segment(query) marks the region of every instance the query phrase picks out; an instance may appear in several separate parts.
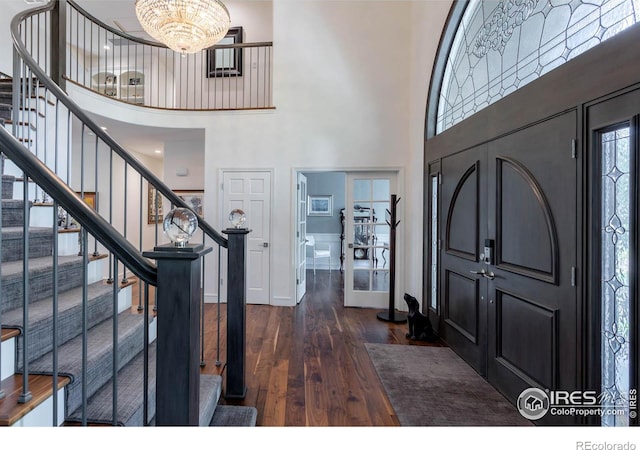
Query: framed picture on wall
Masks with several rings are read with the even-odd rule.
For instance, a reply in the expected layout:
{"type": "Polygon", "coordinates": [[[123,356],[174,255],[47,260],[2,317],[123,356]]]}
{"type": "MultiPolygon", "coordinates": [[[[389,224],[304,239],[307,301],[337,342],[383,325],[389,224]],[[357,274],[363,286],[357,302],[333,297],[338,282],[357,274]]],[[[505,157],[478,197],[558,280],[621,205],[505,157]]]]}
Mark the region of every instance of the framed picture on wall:
{"type": "Polygon", "coordinates": [[[97,195],[95,192],[85,191],[83,192],[76,192],[76,194],[82,198],[91,208],[96,209],[97,199],[97,195]]]}
{"type": "Polygon", "coordinates": [[[333,195],[308,195],[308,207],[307,216],[333,216],[333,195]]]}
{"type": "Polygon", "coordinates": [[[148,224],[153,224],[162,223],[163,219],[162,197],[158,191],[148,182],[148,224]]]}
{"type": "MultiPolygon", "coordinates": [[[[207,77],[232,77],[242,76],[243,48],[211,48],[207,49],[207,77]]],[[[215,45],[221,45],[238,44],[243,42],[243,27],[231,27],[224,38],[215,45]]]]}
{"type": "Polygon", "coordinates": [[[204,190],[174,190],[174,193],[177,195],[189,205],[198,216],[203,217],[203,206],[204,190]]]}

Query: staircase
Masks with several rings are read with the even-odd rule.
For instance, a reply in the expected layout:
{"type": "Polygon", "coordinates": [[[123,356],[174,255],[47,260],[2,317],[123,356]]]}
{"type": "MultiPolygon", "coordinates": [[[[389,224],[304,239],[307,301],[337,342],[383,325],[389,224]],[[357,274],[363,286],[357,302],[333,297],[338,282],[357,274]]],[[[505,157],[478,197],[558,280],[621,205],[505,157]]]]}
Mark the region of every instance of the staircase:
{"type": "MultiPolygon", "coordinates": [[[[70,425],[76,423],[134,426],[153,425],[155,412],[155,317],[141,313],[131,305],[132,291],[136,281],[108,283],[103,279],[101,266],[110,262],[106,255],[79,256],[78,238],[64,240],[67,233],[54,234],[53,223],[34,223],[35,217],[53,217],[52,205],[37,205],[29,198],[29,212],[46,207],[46,214],[32,214],[29,228],[28,293],[28,327],[24,327],[23,295],[24,199],[16,198],[14,185],[24,183],[14,175],[2,174],[2,246],[0,300],[0,319],[2,327],[2,343],[0,367],[0,391],[5,395],[0,401],[0,426],[35,426],[70,425]],[[27,361],[28,391],[32,398],[24,402],[23,379],[25,357],[27,361]],[[148,380],[145,384],[145,336],[148,336],[148,380]],[[53,257],[54,239],[59,239],[57,261],[53,257]],[[54,266],[57,273],[57,291],[53,281],[54,266]],[[113,329],[117,330],[117,343],[114,347],[113,329]],[[147,388],[146,423],[144,401],[147,388]],[[117,404],[117,414],[113,413],[113,404],[117,404]],[[117,359],[117,371],[112,367],[117,359]]],[[[217,405],[223,388],[221,376],[200,374],[200,426],[254,426],[256,421],[256,408],[217,405]]],[[[0,79],[0,118],[5,126],[11,125],[11,81],[0,79]]],[[[26,114],[20,126],[35,127],[26,114]]]]}

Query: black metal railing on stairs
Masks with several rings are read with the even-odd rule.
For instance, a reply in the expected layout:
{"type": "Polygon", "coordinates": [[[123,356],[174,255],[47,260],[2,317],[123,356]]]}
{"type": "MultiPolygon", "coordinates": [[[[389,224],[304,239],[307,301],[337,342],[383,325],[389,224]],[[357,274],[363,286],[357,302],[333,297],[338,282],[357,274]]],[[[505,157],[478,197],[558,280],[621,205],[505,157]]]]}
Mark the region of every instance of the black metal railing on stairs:
{"type": "MultiPolygon", "coordinates": [[[[162,182],[160,178],[119,144],[85,112],[77,106],[58,84],[65,78],[63,71],[71,33],[69,11],[75,11],[77,26],[80,9],[62,0],[23,12],[13,19],[11,29],[14,42],[13,73],[13,114],[10,123],[12,134],[0,129],[0,144],[7,159],[3,174],[14,175],[23,188],[15,191],[25,201],[22,208],[23,221],[22,314],[22,358],[18,365],[23,377],[21,402],[31,402],[29,387],[29,365],[41,362],[29,355],[31,330],[29,289],[31,272],[29,236],[34,226],[51,226],[54,241],[52,252],[52,311],[51,354],[54,395],[57,388],[57,379],[65,371],[57,365],[64,352],[57,349],[67,342],[60,340],[58,285],[61,269],[59,261],[62,256],[78,255],[82,261],[80,345],[82,356],[81,372],[71,377],[81,383],[79,396],[80,412],[76,419],[84,424],[97,420],[117,424],[126,420],[118,416],[118,377],[123,368],[118,317],[128,305],[121,292],[133,281],[137,282],[138,311],[144,313],[142,341],[144,392],[142,425],[151,423],[153,416],[148,398],[153,370],[149,366],[150,343],[154,338],[152,314],[162,315],[162,300],[170,301],[158,282],[156,265],[143,256],[144,251],[162,248],[168,241],[161,231],[164,213],[175,207],[194,209],[162,182]],[[88,404],[97,387],[88,387],[90,377],[89,337],[92,319],[90,287],[98,279],[112,284],[111,318],[112,326],[111,378],[112,394],[112,416],[107,420],[90,418],[88,404]],[[89,264],[105,255],[106,267],[92,273],[89,264]],[[157,286],[156,310],[151,312],[150,286],[157,286]],[[77,239],[64,240],[60,237],[77,234],[77,239]]],[[[199,331],[199,364],[204,365],[204,349],[215,347],[216,365],[221,364],[221,346],[227,347],[227,359],[234,362],[226,367],[227,385],[240,392],[244,389],[244,267],[244,240],[247,232],[229,232],[226,239],[200,216],[198,242],[204,248],[213,247],[213,252],[201,257],[197,278],[190,278],[197,286],[187,287],[189,301],[194,301],[192,288],[198,291],[199,331]],[[217,326],[216,343],[205,342],[204,303],[207,290],[218,305],[213,326],[217,326]],[[222,296],[231,306],[227,319],[227,342],[222,345],[220,338],[222,296]],[[227,293],[221,290],[223,260],[227,261],[227,293]],[[243,356],[228,357],[231,349],[243,356]],[[231,311],[239,312],[231,318],[231,311]]],[[[53,395],[52,425],[59,424],[57,396],[53,395]]],[[[166,386],[157,386],[157,399],[167,397],[166,386]]],[[[156,357],[165,361],[177,356],[164,354],[156,357]]],[[[166,328],[157,330],[159,336],[167,332],[166,328]]],[[[3,309],[0,298],[0,322],[3,309]]],[[[158,400],[158,408],[166,404],[158,400]]]]}

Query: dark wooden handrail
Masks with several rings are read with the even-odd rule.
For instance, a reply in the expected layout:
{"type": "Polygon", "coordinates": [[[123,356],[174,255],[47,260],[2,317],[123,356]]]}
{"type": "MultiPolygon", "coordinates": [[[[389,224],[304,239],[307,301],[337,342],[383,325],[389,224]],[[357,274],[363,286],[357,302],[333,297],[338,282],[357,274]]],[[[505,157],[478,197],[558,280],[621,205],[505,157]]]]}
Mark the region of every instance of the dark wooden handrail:
{"type": "Polygon", "coordinates": [[[4,128],[0,126],[0,143],[2,152],[53,198],[81,224],[84,228],[113,253],[139,277],[146,282],[153,285],[157,285],[157,273],[156,266],[147,259],[108,222],[84,201],[60,178],[4,128]]]}

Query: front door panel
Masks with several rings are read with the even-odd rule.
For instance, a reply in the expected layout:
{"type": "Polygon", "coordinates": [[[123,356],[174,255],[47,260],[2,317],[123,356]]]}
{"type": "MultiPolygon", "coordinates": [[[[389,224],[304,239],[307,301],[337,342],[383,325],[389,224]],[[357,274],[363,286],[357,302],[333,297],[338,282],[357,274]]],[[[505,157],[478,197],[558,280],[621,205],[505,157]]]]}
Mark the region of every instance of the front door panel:
{"type": "Polygon", "coordinates": [[[440,227],[443,246],[441,279],[442,295],[441,334],[447,343],[480,374],[484,374],[486,367],[486,282],[482,274],[474,273],[480,271],[480,239],[486,232],[486,148],[483,146],[442,159],[442,211],[444,222],[440,227]]]}
{"type": "Polygon", "coordinates": [[[545,389],[574,390],[578,385],[577,312],[575,280],[577,263],[577,203],[577,165],[572,153],[572,142],[576,135],[576,113],[571,112],[485,144],[441,159],[441,218],[439,226],[441,242],[440,300],[442,307],[440,319],[442,337],[456,352],[514,403],[524,389],[535,386],[545,389]]]}
{"type": "Polygon", "coordinates": [[[488,266],[496,278],[488,281],[488,337],[488,379],[513,402],[526,387],[572,390],[577,386],[577,344],[575,269],[576,265],[576,187],[577,165],[572,153],[572,141],[576,135],[576,114],[571,112],[489,143],[488,207],[490,212],[487,237],[495,243],[494,261],[488,266]]]}

